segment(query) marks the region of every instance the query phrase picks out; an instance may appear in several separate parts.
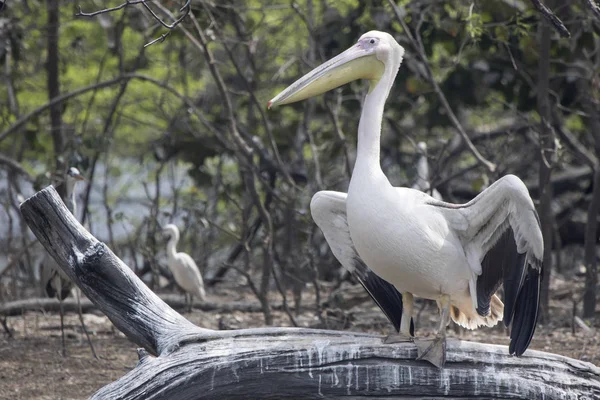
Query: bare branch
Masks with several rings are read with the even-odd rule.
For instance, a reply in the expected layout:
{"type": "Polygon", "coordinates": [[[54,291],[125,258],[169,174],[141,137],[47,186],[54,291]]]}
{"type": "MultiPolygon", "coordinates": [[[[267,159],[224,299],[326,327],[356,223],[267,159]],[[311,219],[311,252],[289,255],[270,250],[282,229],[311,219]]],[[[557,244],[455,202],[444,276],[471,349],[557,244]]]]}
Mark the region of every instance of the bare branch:
{"type": "Polygon", "coordinates": [[[407,38],[408,38],[412,46],[419,56],[423,63],[426,70],[428,79],[433,86],[436,93],[449,118],[456,129],[459,133],[464,142],[475,158],[491,172],[492,172],[496,169],[496,165],[483,157],[475,147],[454,113],[447,100],[443,92],[435,78],[427,57],[422,47],[412,34],[404,20],[400,10],[393,0],[388,0],[389,3],[394,11],[398,21],[401,25],[407,38]]]}
{"type": "MultiPolygon", "coordinates": [[[[569,31],[565,26],[561,20],[549,9],[539,0],[531,0],[531,2],[536,9],[538,10],[563,37],[570,37],[571,35],[569,31]]],[[[594,0],[587,0],[592,1],[594,0]]]]}
{"type": "MultiPolygon", "coordinates": [[[[80,6],[78,6],[78,11],[74,16],[90,17],[90,18],[100,14],[114,12],[122,9],[128,6],[133,5],[141,4],[149,11],[153,18],[157,21],[164,27],[171,30],[181,23],[189,14],[191,9],[191,0],[187,0],[183,7],[180,8],[181,16],[172,23],[170,24],[165,23],[150,7],[145,0],[128,0],[125,2],[118,6],[89,13],[86,13],[82,11],[80,6]]],[[[155,39],[144,45],[144,47],[147,47],[158,42],[163,42],[171,32],[167,32],[155,39]]]]}
{"type": "Polygon", "coordinates": [[[3,164],[14,171],[17,172],[25,177],[25,178],[30,181],[34,179],[32,177],[19,162],[5,155],[1,154],[0,155],[0,164],[3,164]]]}
{"type": "Polygon", "coordinates": [[[155,85],[161,87],[177,97],[186,104],[186,105],[200,121],[219,141],[225,148],[229,149],[227,142],[223,139],[222,135],[198,110],[194,102],[171,86],[154,78],[140,74],[130,73],[105,81],[93,84],[62,95],[54,98],[46,104],[19,118],[16,122],[1,133],[0,134],[0,142],[8,136],[16,131],[24,125],[31,119],[37,116],[54,105],[86,93],[90,91],[109,87],[119,83],[125,80],[136,79],[154,84],[155,85]]]}
{"type": "Polygon", "coordinates": [[[584,0],[584,2],[592,11],[597,19],[600,20],[600,6],[597,5],[594,0],[584,0]]]}
{"type": "Polygon", "coordinates": [[[555,121],[553,125],[555,131],[558,135],[573,151],[576,157],[589,166],[594,169],[598,163],[596,156],[591,152],[567,129],[565,129],[564,125],[560,119],[557,111],[553,109],[553,117],[555,121]]]}
{"type": "Polygon", "coordinates": [[[78,12],[74,15],[77,16],[90,17],[90,18],[100,14],[114,12],[122,9],[130,5],[140,4],[145,2],[147,0],[127,0],[126,2],[118,6],[104,9],[89,13],[83,12],[80,5],[78,8],[78,12]]]}
{"type": "Polygon", "coordinates": [[[171,24],[166,24],[161,18],[156,15],[152,9],[148,6],[146,2],[141,2],[144,6],[161,25],[168,29],[172,29],[180,23],[189,13],[191,9],[191,0],[187,0],[186,4],[179,10],[184,13],[171,24]]]}

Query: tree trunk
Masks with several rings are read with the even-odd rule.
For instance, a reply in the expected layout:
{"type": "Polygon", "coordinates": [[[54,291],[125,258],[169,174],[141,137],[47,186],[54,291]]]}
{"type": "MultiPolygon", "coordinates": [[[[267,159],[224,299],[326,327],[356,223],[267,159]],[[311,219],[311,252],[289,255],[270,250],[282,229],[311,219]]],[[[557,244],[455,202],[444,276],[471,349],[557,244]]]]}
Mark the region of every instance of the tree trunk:
{"type": "Polygon", "coordinates": [[[597,217],[600,210],[600,165],[597,165],[594,176],[593,191],[592,199],[589,206],[587,220],[585,235],[585,256],[586,274],[585,291],[583,301],[583,314],[584,318],[593,318],[595,313],[598,280],[597,261],[597,217]]]}
{"type": "MultiPolygon", "coordinates": [[[[59,68],[59,0],[47,0],[48,25],[47,38],[47,59],[46,63],[48,96],[50,101],[55,98],[59,97],[60,93],[59,68]]],[[[52,135],[55,160],[55,170],[62,175],[64,171],[65,166],[63,158],[64,146],[64,139],[62,129],[62,113],[60,104],[56,104],[50,107],[51,135],[52,135]]],[[[59,185],[59,193],[64,196],[64,185],[59,185]]]]}
{"type": "Polygon", "coordinates": [[[538,112],[541,118],[540,129],[540,154],[539,185],[540,189],[539,198],[539,214],[544,242],[543,271],[540,305],[541,309],[541,320],[547,322],[549,302],[549,286],[552,261],[553,217],[551,205],[552,199],[551,170],[554,153],[554,143],[552,131],[550,125],[551,118],[549,100],[549,86],[551,29],[547,20],[542,20],[540,24],[539,33],[539,54],[537,100],[538,112]]]}
{"type": "Polygon", "coordinates": [[[133,370],[94,394],[92,399],[145,399],[256,398],[267,399],[290,398],[301,399],[375,396],[383,398],[492,398],[515,399],[547,398],[557,399],[598,398],[600,394],[600,368],[588,363],[556,355],[530,350],[520,358],[509,356],[506,346],[500,346],[448,340],[446,368],[441,371],[424,361],[416,361],[416,347],[411,342],[388,346],[377,335],[296,328],[274,328],[215,331],[195,326],[172,309],[148,288],[110,249],[87,232],[68,211],[53,188],[49,186],[21,204],[21,211],[29,227],[62,269],[128,338],[146,350],[139,350],[140,360],[133,370]]]}
{"type": "MultiPolygon", "coordinates": [[[[586,278],[583,308],[583,315],[586,319],[594,317],[596,305],[598,279],[597,258],[597,233],[598,215],[600,211],[600,163],[595,164],[592,198],[588,210],[585,237],[585,252],[586,278]]],[[[595,147],[596,159],[600,161],[600,117],[598,113],[600,109],[600,98],[595,98],[597,91],[588,89],[593,86],[593,81],[581,81],[583,97],[581,102],[584,110],[588,115],[588,124],[589,130],[594,139],[595,147]]]]}

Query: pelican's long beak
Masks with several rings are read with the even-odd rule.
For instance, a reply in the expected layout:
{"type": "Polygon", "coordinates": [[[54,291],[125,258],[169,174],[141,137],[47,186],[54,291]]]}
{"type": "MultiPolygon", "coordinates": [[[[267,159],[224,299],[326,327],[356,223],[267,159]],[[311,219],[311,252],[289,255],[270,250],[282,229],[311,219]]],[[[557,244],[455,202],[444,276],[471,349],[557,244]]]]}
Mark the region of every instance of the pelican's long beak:
{"type": "MultiPolygon", "coordinates": [[[[288,104],[309,98],[323,93],[355,80],[360,79],[366,79],[377,82],[381,77],[385,68],[384,63],[378,60],[373,52],[365,49],[358,43],[329,61],[314,69],[284,90],[269,102],[267,106],[270,108],[275,105],[288,104]]],[[[375,87],[372,83],[371,87],[375,87]]]]}

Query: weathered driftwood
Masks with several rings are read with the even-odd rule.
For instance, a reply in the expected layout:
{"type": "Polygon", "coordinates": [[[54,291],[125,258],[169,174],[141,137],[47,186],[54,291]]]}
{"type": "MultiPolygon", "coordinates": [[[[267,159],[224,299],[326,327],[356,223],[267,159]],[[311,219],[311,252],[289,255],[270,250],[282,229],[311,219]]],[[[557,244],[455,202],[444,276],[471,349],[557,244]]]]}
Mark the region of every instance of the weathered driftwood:
{"type": "Polygon", "coordinates": [[[100,309],[133,341],[146,349],[140,351],[140,362],[125,376],[99,390],[92,398],[102,399],[295,398],[299,399],[376,396],[383,398],[414,398],[591,399],[600,397],[600,368],[588,363],[556,355],[529,350],[522,358],[510,357],[506,347],[449,340],[446,367],[440,371],[426,362],[415,361],[416,349],[413,344],[383,345],[381,337],[357,333],[291,328],[277,328],[218,331],[199,328],[182,317],[152,292],[104,244],[97,241],[67,212],[53,188],[46,188],[22,204],[21,210],[31,229],[65,272],[100,309]]]}

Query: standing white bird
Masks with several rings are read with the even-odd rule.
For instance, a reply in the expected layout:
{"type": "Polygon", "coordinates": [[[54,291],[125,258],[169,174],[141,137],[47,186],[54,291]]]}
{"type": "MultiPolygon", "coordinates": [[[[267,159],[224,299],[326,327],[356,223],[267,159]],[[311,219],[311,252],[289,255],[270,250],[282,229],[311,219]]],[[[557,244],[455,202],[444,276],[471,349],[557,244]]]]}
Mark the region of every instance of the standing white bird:
{"type": "MultiPolygon", "coordinates": [[[[483,325],[493,326],[504,317],[505,324],[511,328],[509,352],[520,356],[529,346],[537,322],[543,243],[539,219],[526,187],[520,179],[512,175],[504,176],[467,204],[445,203],[415,189],[393,187],[380,167],[380,138],[384,106],[402,61],[404,50],[390,34],[372,31],[363,35],[354,46],[305,75],[269,102],[268,106],[295,102],[321,93],[357,79],[369,79],[370,86],[364,102],[358,128],[357,156],[348,192],[321,191],[312,196],[311,207],[313,219],[322,230],[334,254],[342,264],[354,274],[374,273],[394,285],[402,294],[405,311],[401,318],[400,335],[389,335],[387,342],[411,340],[413,296],[436,300],[441,312],[441,322],[434,340],[415,340],[420,359],[426,359],[441,368],[445,362],[446,328],[451,316],[456,323],[470,329],[483,325]],[[494,293],[503,282],[505,305],[494,293]]],[[[395,299],[386,292],[370,292],[388,316],[396,314],[395,299]]]]}
{"type": "Polygon", "coordinates": [[[205,298],[205,292],[203,279],[196,263],[188,254],[176,251],[176,247],[180,236],[178,228],[173,224],[168,224],[163,229],[163,234],[168,238],[167,249],[167,260],[168,266],[172,273],[176,282],[185,292],[186,302],[189,306],[189,311],[191,311],[193,303],[193,296],[197,296],[202,302],[205,298]]]}
{"type": "Polygon", "coordinates": [[[417,164],[417,178],[412,186],[413,189],[416,189],[431,195],[431,196],[437,200],[443,200],[441,194],[434,188],[432,191],[431,186],[429,172],[429,164],[427,154],[427,146],[425,142],[419,142],[417,145],[420,155],[417,164]]]}
{"type": "MultiPolygon", "coordinates": [[[[67,298],[73,287],[73,283],[64,273],[56,263],[52,257],[46,255],[43,264],[41,280],[44,285],[47,296],[51,298],[56,296],[59,301],[60,320],[61,328],[62,349],[63,357],[66,353],[66,348],[64,328],[64,319],[63,300],[67,298]]],[[[75,187],[77,182],[85,179],[76,167],[71,167],[67,172],[64,182],[65,186],[65,197],[64,201],[67,208],[73,215],[76,215],[75,187]]]]}

